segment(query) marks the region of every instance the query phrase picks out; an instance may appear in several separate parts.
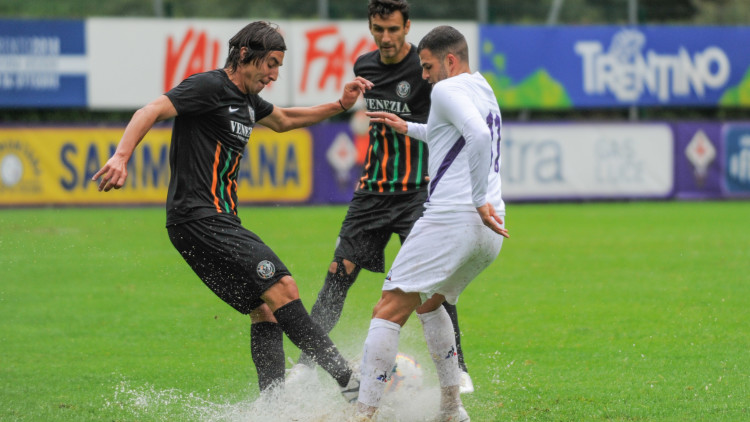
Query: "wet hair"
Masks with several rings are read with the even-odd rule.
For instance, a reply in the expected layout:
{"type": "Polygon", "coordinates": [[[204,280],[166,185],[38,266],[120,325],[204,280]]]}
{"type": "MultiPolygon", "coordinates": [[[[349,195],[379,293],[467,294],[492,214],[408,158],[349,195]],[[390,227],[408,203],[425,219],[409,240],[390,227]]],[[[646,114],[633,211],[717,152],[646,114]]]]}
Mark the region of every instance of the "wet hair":
{"type": "Polygon", "coordinates": [[[235,71],[240,64],[245,65],[250,63],[257,65],[267,58],[270,52],[275,51],[286,51],[285,41],[280,33],[277,25],[262,21],[256,21],[247,25],[231,38],[228,43],[229,50],[226,62],[224,67],[235,71]],[[248,51],[244,57],[241,57],[241,51],[242,47],[246,47],[248,51]]]}
{"type": "Polygon", "coordinates": [[[371,22],[373,16],[378,16],[382,18],[386,18],[396,11],[400,11],[403,17],[404,26],[409,19],[409,4],[404,0],[370,0],[368,7],[368,22],[371,22]]]}
{"type": "Polygon", "coordinates": [[[443,25],[445,26],[439,26],[433,29],[421,39],[416,51],[420,52],[424,49],[429,50],[435,57],[441,60],[448,54],[452,54],[462,61],[468,62],[468,46],[465,37],[459,31],[452,27],[443,25]]]}

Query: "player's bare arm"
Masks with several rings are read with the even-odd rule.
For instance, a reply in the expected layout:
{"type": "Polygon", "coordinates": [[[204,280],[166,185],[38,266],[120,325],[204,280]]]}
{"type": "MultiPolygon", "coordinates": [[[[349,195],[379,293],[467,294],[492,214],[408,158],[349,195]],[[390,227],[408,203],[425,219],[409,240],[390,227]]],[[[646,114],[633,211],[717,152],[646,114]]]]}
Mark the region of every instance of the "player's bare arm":
{"type": "Polygon", "coordinates": [[[288,108],[274,107],[273,112],[264,118],[257,122],[277,132],[283,132],[302,127],[306,127],[345,111],[351,108],[356,102],[359,97],[359,95],[372,88],[373,83],[361,77],[357,77],[353,80],[345,85],[341,98],[334,102],[308,107],[294,107],[288,108]]]}
{"type": "Polygon", "coordinates": [[[399,133],[406,134],[408,129],[408,123],[396,115],[392,113],[384,112],[366,112],[366,116],[370,117],[372,123],[383,123],[387,125],[395,130],[399,133]]]}
{"type": "Polygon", "coordinates": [[[155,123],[177,116],[177,111],[166,95],[162,95],[155,100],[135,112],[126,128],[114,154],[92,178],[92,182],[102,177],[97,190],[108,192],[113,188],[120,189],[125,183],[128,174],[127,165],[134,150],[155,123]]]}
{"type": "Polygon", "coordinates": [[[487,202],[486,204],[476,208],[484,224],[496,233],[506,238],[510,237],[508,230],[502,227],[503,221],[501,217],[497,214],[495,209],[493,205],[487,202]]]}

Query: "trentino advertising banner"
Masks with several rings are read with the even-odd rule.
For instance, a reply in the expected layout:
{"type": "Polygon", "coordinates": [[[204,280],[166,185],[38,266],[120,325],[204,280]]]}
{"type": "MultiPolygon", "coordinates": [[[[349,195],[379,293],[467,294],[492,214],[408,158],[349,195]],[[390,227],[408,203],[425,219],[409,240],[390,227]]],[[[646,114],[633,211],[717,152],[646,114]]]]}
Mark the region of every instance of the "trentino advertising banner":
{"type": "Polygon", "coordinates": [[[739,41],[750,39],[750,28],[743,27],[649,26],[627,27],[605,26],[557,27],[481,26],[480,31],[480,70],[488,79],[496,92],[502,109],[557,109],[643,106],[750,107],[750,58],[747,43],[739,41]]]}

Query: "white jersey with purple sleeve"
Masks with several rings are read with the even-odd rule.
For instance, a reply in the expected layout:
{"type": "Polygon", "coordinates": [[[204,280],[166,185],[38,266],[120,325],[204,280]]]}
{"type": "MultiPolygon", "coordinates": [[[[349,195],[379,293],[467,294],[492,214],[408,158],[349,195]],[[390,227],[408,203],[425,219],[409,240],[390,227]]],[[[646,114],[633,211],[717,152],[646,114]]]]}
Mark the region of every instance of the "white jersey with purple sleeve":
{"type": "Polygon", "coordinates": [[[500,165],[501,119],[499,106],[491,87],[479,72],[471,74],[465,73],[440,81],[434,85],[431,96],[432,102],[427,124],[408,123],[408,135],[427,142],[430,150],[429,165],[430,180],[425,214],[476,212],[475,208],[490,202],[500,216],[506,214],[501,192],[500,165]]]}
{"type": "Polygon", "coordinates": [[[435,294],[442,294],[447,302],[455,305],[460,294],[472,280],[496,259],[502,247],[503,238],[483,224],[476,207],[489,203],[493,205],[498,215],[505,216],[505,207],[501,196],[500,169],[500,144],[501,120],[499,107],[491,87],[479,73],[464,73],[438,82],[433,87],[430,113],[426,124],[408,123],[408,135],[427,142],[430,152],[428,167],[430,180],[424,214],[415,224],[396,257],[383,285],[385,291],[398,289],[405,292],[419,292],[423,302],[435,294]]]}

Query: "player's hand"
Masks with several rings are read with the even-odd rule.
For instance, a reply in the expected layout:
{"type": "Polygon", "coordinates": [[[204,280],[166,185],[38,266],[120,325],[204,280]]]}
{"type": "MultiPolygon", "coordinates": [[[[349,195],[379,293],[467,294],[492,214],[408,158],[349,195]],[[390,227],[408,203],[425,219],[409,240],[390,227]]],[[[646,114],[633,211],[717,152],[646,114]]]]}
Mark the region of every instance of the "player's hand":
{"type": "Polygon", "coordinates": [[[399,133],[406,134],[408,127],[408,123],[396,115],[392,113],[384,112],[367,112],[366,115],[370,117],[372,123],[383,123],[387,125],[395,130],[399,133]]]}
{"type": "Polygon", "coordinates": [[[115,153],[107,162],[92,178],[92,181],[97,181],[101,176],[102,178],[97,189],[100,191],[109,192],[112,188],[119,189],[124,185],[128,175],[127,168],[127,160],[124,160],[115,153]]]}
{"type": "Polygon", "coordinates": [[[367,79],[358,76],[353,80],[345,85],[343,94],[341,99],[341,103],[347,110],[353,107],[359,97],[359,95],[372,88],[375,85],[367,79]]]}
{"type": "Polygon", "coordinates": [[[486,204],[476,208],[484,224],[485,225],[495,232],[506,238],[510,237],[508,230],[502,227],[503,221],[502,219],[496,212],[493,205],[487,202],[486,204]]]}

